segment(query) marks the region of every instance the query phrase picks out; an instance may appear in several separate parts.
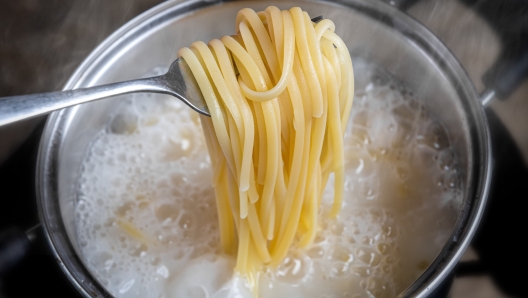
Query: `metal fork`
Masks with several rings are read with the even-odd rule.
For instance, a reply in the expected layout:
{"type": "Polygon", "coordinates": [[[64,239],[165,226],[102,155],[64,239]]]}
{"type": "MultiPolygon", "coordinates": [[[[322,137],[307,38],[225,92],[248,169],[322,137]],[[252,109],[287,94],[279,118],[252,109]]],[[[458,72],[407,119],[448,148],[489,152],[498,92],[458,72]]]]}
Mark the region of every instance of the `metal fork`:
{"type": "Polygon", "coordinates": [[[60,109],[79,104],[119,95],[140,92],[148,92],[168,94],[177,97],[194,110],[206,116],[210,116],[209,112],[204,99],[195,79],[188,65],[183,59],[179,58],[173,62],[166,74],[159,76],[90,87],[63,91],[7,97],[0,98],[0,126],[41,115],[60,109]]]}
{"type": "MultiPolygon", "coordinates": [[[[63,91],[16,96],[0,98],[0,126],[41,115],[46,114],[59,109],[96,100],[124,94],[143,92],[148,92],[168,94],[178,98],[194,110],[206,116],[210,116],[209,111],[198,85],[188,65],[182,58],[178,58],[171,65],[167,73],[163,75],[159,76],[90,87],[63,91]]],[[[323,16],[318,16],[311,19],[313,23],[317,23],[323,19],[323,16]]]]}

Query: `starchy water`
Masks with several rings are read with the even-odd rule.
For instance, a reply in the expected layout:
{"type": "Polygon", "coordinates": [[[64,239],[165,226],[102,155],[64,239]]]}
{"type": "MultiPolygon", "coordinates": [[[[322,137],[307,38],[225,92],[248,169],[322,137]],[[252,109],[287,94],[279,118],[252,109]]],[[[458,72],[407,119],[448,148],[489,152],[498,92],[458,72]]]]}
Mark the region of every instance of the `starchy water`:
{"type": "MultiPolygon", "coordinates": [[[[442,125],[431,116],[419,98],[385,71],[355,58],[356,91],[354,104],[344,143],[346,168],[345,201],[337,220],[326,217],[331,205],[333,183],[330,178],[324,197],[320,217],[320,228],[314,244],[302,250],[294,244],[287,257],[278,268],[262,268],[257,289],[262,297],[393,297],[410,285],[427,267],[441,250],[453,228],[462,200],[462,183],[456,156],[451,148],[448,135],[442,125]]],[[[140,94],[131,96],[123,102],[94,141],[84,160],[79,180],[76,210],[76,234],[82,259],[96,278],[116,297],[252,297],[245,278],[234,274],[235,258],[221,253],[214,192],[211,186],[212,171],[198,115],[176,99],[161,95],[140,94]]]]}

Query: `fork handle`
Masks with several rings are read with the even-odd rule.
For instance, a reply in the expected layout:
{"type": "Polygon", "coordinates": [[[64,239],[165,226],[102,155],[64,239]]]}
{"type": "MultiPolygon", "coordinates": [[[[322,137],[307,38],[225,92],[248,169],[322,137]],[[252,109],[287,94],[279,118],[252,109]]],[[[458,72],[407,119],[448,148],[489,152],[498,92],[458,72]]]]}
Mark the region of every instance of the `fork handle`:
{"type": "Polygon", "coordinates": [[[169,93],[166,87],[166,77],[162,76],[134,80],[71,90],[6,97],[0,98],[0,126],[41,115],[49,113],[56,110],[83,103],[124,94],[142,92],[169,93]]]}

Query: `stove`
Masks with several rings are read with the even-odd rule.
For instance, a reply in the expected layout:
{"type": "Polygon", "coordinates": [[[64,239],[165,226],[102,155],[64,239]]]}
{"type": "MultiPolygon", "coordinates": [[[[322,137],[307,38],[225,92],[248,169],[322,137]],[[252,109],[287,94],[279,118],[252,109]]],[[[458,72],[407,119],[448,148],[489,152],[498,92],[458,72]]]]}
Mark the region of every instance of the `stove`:
{"type": "MultiPolygon", "coordinates": [[[[477,257],[472,260],[460,262],[456,267],[453,286],[449,283],[439,291],[451,292],[451,297],[528,297],[524,282],[528,282],[528,259],[524,257],[523,237],[526,227],[524,211],[528,209],[528,166],[528,94],[527,80],[504,102],[495,102],[487,112],[491,128],[494,162],[494,175],[486,213],[471,246],[477,257]],[[474,283],[481,276],[489,277],[481,283],[474,283]],[[491,287],[495,292],[484,291],[487,287],[491,287]]],[[[69,76],[94,47],[120,26],[138,14],[160,2],[160,0],[70,1],[54,1],[21,0],[0,2],[0,96],[59,90],[69,76]]],[[[57,296],[80,297],[78,292],[65,276],[56,261],[40,228],[35,197],[35,168],[39,139],[44,126],[44,118],[39,118],[0,129],[0,186],[2,190],[0,201],[0,233],[15,225],[23,231],[31,229],[35,237],[27,256],[11,270],[0,277],[0,298],[27,297],[42,294],[57,296]]],[[[479,91],[485,88],[480,77],[490,77],[522,56],[528,46],[528,3],[524,0],[437,0],[405,1],[389,1],[404,5],[408,13],[426,25],[445,42],[464,65],[479,91]]],[[[439,297],[445,297],[445,293],[439,293],[439,297]]]]}

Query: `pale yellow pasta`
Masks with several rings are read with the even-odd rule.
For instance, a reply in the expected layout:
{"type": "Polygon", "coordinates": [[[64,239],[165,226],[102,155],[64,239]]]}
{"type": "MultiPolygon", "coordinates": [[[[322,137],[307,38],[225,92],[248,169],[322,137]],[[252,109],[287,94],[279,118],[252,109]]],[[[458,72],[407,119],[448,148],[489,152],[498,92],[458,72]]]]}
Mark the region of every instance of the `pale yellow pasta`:
{"type": "Polygon", "coordinates": [[[259,268],[265,264],[276,266],[282,261],[297,235],[301,248],[310,245],[316,234],[323,192],[330,175],[334,175],[334,201],[330,212],[324,216],[337,216],[342,204],[344,187],[344,165],[343,136],[352,105],[354,86],[352,63],[348,50],[343,42],[335,33],[335,23],[325,19],[316,24],[311,21],[307,13],[296,7],[282,11],[275,7],[268,7],[264,12],[242,9],[236,17],[236,34],[212,40],[207,44],[195,41],[189,48],[182,48],[178,53],[189,65],[205,98],[211,117],[201,117],[205,138],[211,158],[222,249],[227,253],[237,252],[237,271],[248,276],[249,283],[256,286],[259,268]]]}

